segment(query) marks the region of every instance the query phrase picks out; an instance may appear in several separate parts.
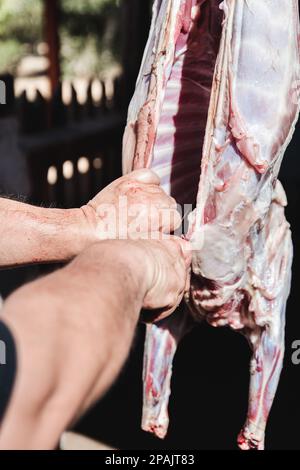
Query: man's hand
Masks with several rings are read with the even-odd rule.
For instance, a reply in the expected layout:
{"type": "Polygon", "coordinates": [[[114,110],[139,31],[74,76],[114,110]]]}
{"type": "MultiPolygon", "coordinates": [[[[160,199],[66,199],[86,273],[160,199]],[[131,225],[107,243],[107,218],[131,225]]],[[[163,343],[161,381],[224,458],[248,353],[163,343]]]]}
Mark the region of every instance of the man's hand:
{"type": "Polygon", "coordinates": [[[5,302],[1,317],[13,334],[17,347],[18,365],[16,381],[10,404],[0,429],[0,449],[47,449],[55,446],[63,430],[98,399],[102,396],[116,378],[128,355],[142,307],[153,309],[155,320],[171,313],[180,301],[187,284],[190,259],[189,244],[179,239],[174,238],[164,241],[141,240],[137,241],[126,240],[101,241],[90,246],[64,268],[19,289],[5,302]]]}
{"type": "Polygon", "coordinates": [[[176,209],[175,200],[167,195],[161,188],[159,179],[151,170],[140,170],[118,179],[104,189],[86,205],[79,209],[57,209],[37,207],[11,200],[0,198],[0,220],[6,221],[0,225],[0,268],[37,263],[69,261],[90,245],[100,240],[113,239],[140,239],[141,233],[158,232],[170,233],[180,225],[180,216],[176,209]]]}
{"type": "Polygon", "coordinates": [[[145,267],[145,274],[148,281],[148,288],[143,303],[143,309],[154,312],[149,315],[145,311],[141,318],[145,320],[149,319],[157,321],[171,314],[177,308],[183,297],[184,293],[188,291],[190,279],[189,270],[191,263],[191,251],[189,243],[176,237],[170,237],[168,240],[139,242],[144,251],[145,267]]]}
{"type": "Polygon", "coordinates": [[[177,210],[176,200],[166,194],[160,186],[160,181],[157,175],[151,170],[143,169],[133,172],[116,180],[101,191],[98,195],[82,208],[87,218],[91,222],[95,234],[98,240],[113,239],[135,239],[140,238],[140,234],[155,232],[159,232],[170,233],[180,226],[181,218],[177,210]]]}

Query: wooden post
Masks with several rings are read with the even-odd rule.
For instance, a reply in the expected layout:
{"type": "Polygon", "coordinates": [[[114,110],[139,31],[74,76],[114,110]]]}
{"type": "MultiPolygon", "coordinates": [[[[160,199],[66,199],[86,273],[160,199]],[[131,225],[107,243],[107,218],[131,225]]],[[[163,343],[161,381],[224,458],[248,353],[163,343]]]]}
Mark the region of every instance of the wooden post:
{"type": "Polygon", "coordinates": [[[15,105],[14,82],[14,77],[10,74],[3,74],[5,75],[0,75],[0,80],[2,84],[2,91],[4,100],[4,104],[0,104],[0,117],[6,117],[15,113],[15,105]]]}
{"type": "Polygon", "coordinates": [[[44,18],[45,28],[45,38],[48,45],[49,69],[49,76],[51,87],[52,96],[59,83],[60,79],[60,65],[59,54],[60,48],[58,28],[59,28],[59,0],[44,0],[45,4],[44,12],[45,20],[44,18]]]}
{"type": "Polygon", "coordinates": [[[149,31],[151,16],[151,6],[153,2],[152,0],[123,0],[122,4],[123,46],[122,57],[123,55],[124,83],[124,89],[122,90],[122,94],[127,102],[123,104],[126,106],[131,97],[134,90],[135,83],[139,70],[143,54],[149,31]]]}

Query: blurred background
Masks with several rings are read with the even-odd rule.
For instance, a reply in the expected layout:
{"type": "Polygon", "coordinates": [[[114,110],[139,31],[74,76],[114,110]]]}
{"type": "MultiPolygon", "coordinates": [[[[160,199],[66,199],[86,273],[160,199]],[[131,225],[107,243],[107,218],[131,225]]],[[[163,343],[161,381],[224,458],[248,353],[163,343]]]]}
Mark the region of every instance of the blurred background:
{"type": "Polygon", "coordinates": [[[0,159],[0,185],[2,192],[15,193],[28,197],[35,202],[53,203],[67,207],[77,205],[86,200],[101,185],[106,184],[120,174],[120,145],[128,103],[132,95],[150,24],[152,0],[36,0],[0,0],[0,79],[6,83],[7,105],[1,105],[1,148],[8,156],[0,159]]]}
{"type": "MultiPolygon", "coordinates": [[[[0,0],[0,79],[6,82],[6,105],[0,105],[0,194],[15,197],[40,205],[62,207],[75,207],[85,202],[103,187],[121,174],[121,143],[129,100],[132,95],[150,25],[152,0],[0,0]]],[[[170,406],[170,429],[165,441],[161,441],[140,430],[142,402],[142,364],[144,327],[140,326],[128,361],[117,382],[105,397],[74,428],[78,431],[122,449],[236,449],[236,436],[246,416],[250,351],[244,338],[228,329],[214,329],[206,325],[199,325],[182,342],[175,359],[170,406]]],[[[300,337],[300,318],[297,294],[300,278],[300,262],[299,243],[300,167],[299,163],[300,133],[298,124],[294,138],[286,154],[280,177],[288,196],[287,216],[292,225],[295,250],[294,273],[292,291],[288,306],[285,365],[269,423],[266,443],[268,449],[300,449],[299,425],[300,417],[300,367],[292,364],[292,342],[300,337]]],[[[53,268],[37,267],[0,271],[0,293],[3,299],[18,286],[53,268]]]]}
{"type": "MultiPolygon", "coordinates": [[[[113,79],[121,73],[121,45],[119,31],[121,22],[120,11],[120,2],[108,0],[81,1],[75,0],[66,0],[46,2],[42,0],[1,0],[0,19],[0,32],[1,36],[0,55],[0,73],[11,72],[15,78],[15,89],[18,97],[25,89],[28,96],[33,99],[37,90],[45,97],[49,98],[51,94],[51,86],[56,86],[60,78],[64,83],[68,80],[75,82],[77,91],[81,100],[83,100],[88,81],[95,77],[99,77],[113,79]]],[[[68,102],[68,92],[64,90],[63,99],[68,102]]]]}

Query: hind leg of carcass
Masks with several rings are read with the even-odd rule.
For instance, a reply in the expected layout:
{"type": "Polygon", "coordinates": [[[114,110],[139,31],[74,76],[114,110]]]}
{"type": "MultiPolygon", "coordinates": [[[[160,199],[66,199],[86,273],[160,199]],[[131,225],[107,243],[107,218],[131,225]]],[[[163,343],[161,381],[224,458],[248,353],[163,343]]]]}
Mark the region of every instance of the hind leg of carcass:
{"type": "Polygon", "coordinates": [[[243,450],[249,450],[253,449],[260,450],[264,449],[265,430],[268,417],[276,392],[282,368],[284,353],[284,322],[282,318],[276,332],[273,327],[268,326],[263,329],[259,328],[249,334],[249,340],[252,344],[253,348],[253,355],[251,361],[250,370],[251,376],[250,381],[249,404],[247,419],[245,424],[238,438],[238,445],[243,450]]]}
{"type": "Polygon", "coordinates": [[[250,268],[252,283],[252,296],[248,311],[253,320],[252,325],[246,328],[244,332],[253,350],[250,371],[251,375],[250,382],[249,408],[246,422],[239,436],[238,441],[240,448],[245,450],[252,449],[262,450],[264,446],[265,429],[277,388],[284,358],[284,337],[286,304],[290,289],[292,255],[293,251],[289,226],[284,215],[284,200],[282,186],[278,183],[269,212],[259,236],[254,237],[255,241],[252,245],[254,254],[251,259],[250,268]]]}
{"type": "Polygon", "coordinates": [[[192,327],[192,322],[188,313],[182,311],[183,305],[171,316],[155,324],[147,324],[146,339],[144,353],[144,370],[143,374],[144,390],[144,395],[142,425],[142,429],[153,433],[160,438],[164,438],[167,432],[169,422],[168,405],[171,388],[172,365],[174,357],[178,344],[182,338],[192,327]]]}

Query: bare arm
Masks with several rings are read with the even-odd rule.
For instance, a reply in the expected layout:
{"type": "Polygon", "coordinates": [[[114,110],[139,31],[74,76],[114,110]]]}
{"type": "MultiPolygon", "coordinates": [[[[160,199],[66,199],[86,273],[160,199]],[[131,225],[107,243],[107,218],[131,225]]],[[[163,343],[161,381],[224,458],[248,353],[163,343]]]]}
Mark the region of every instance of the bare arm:
{"type": "Polygon", "coordinates": [[[61,433],[69,423],[105,392],[116,377],[127,356],[142,306],[171,312],[181,300],[185,286],[186,275],[190,260],[189,254],[183,255],[180,240],[162,242],[142,241],[138,242],[122,241],[104,241],[91,246],[67,267],[22,288],[10,297],[4,305],[2,318],[11,330],[16,340],[18,360],[17,378],[11,401],[0,432],[0,448],[29,448],[33,449],[54,447],[61,433]]]}
{"type": "Polygon", "coordinates": [[[69,260],[85,248],[93,239],[92,231],[84,212],[80,209],[71,209],[67,210],[59,209],[52,209],[37,207],[8,199],[0,198],[0,267],[9,267],[33,263],[37,263],[63,261],[69,260]]]}
{"type": "Polygon", "coordinates": [[[137,224],[141,226],[143,232],[149,232],[148,221],[152,220],[152,231],[160,230],[170,232],[180,224],[180,218],[176,210],[175,201],[164,193],[160,187],[160,182],[157,176],[149,170],[140,170],[118,179],[99,193],[95,198],[79,209],[52,209],[37,207],[0,197],[0,268],[36,263],[67,261],[75,256],[92,243],[100,240],[119,237],[119,231],[127,237],[127,232],[130,228],[130,224],[135,228],[137,224]],[[153,216],[150,209],[155,209],[159,215],[163,208],[169,219],[171,213],[171,222],[160,217],[156,221],[155,210],[153,216]],[[136,205],[138,210],[129,217],[125,217],[120,221],[119,212],[126,214],[136,205]],[[120,195],[128,203],[125,208],[119,206],[120,195]]]}

